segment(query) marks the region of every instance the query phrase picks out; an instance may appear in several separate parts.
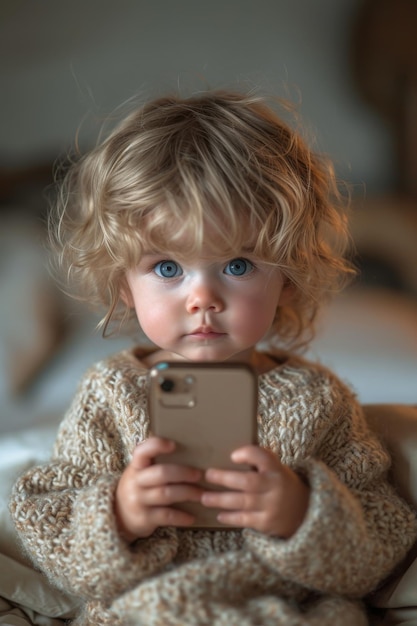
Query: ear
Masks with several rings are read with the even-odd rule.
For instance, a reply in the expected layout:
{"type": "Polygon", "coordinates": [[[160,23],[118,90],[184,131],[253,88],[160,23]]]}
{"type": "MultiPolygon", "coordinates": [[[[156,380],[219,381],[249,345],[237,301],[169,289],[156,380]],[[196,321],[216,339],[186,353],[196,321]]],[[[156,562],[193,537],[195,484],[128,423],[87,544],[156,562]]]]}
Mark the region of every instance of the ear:
{"type": "Polygon", "coordinates": [[[279,298],[279,306],[289,306],[292,304],[296,289],[293,283],[288,279],[286,279],[279,298]]]}
{"type": "Polygon", "coordinates": [[[123,302],[128,308],[132,308],[134,307],[134,303],[132,295],[129,286],[125,280],[124,283],[121,288],[120,291],[120,297],[123,302]]]}

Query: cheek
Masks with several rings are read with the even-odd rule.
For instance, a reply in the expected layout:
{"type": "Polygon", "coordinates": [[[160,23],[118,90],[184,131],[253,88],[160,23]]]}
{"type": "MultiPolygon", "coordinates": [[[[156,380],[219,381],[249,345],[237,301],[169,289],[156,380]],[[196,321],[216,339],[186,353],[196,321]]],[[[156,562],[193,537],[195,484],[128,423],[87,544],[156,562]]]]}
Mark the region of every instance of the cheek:
{"type": "Polygon", "coordinates": [[[153,306],[151,302],[145,302],[138,306],[135,307],[136,311],[136,315],[140,326],[145,333],[161,324],[162,321],[160,312],[158,308],[153,306]]]}
{"type": "Polygon", "coordinates": [[[248,298],[247,307],[252,311],[253,315],[261,320],[266,320],[274,316],[280,300],[282,290],[281,281],[272,281],[270,282],[259,286],[248,298]]]}
{"type": "Polygon", "coordinates": [[[235,327],[240,328],[242,332],[256,336],[265,334],[269,329],[272,324],[275,317],[276,309],[278,303],[278,299],[265,298],[263,294],[259,294],[249,298],[243,298],[236,302],[235,313],[235,327]]]}
{"type": "Polygon", "coordinates": [[[282,290],[282,281],[280,278],[276,280],[261,286],[250,295],[246,294],[246,297],[242,297],[240,301],[236,303],[236,316],[241,318],[240,323],[248,328],[252,327],[254,334],[265,334],[270,328],[275,318],[277,308],[280,302],[282,290]]]}
{"type": "Polygon", "coordinates": [[[145,334],[153,343],[158,344],[163,341],[165,337],[169,336],[170,332],[173,327],[172,313],[170,307],[161,305],[160,301],[155,301],[151,298],[146,298],[139,306],[138,302],[135,307],[137,319],[141,329],[145,334]]]}

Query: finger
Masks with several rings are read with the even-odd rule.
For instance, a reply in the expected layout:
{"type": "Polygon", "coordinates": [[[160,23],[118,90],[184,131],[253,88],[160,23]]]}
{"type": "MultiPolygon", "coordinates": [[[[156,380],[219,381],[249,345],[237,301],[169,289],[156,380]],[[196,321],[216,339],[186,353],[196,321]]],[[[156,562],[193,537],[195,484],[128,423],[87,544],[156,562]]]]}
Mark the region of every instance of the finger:
{"type": "Polygon", "coordinates": [[[166,506],[178,503],[191,501],[200,503],[203,492],[201,488],[195,486],[180,484],[182,485],[165,485],[145,490],[141,494],[141,506],[153,507],[166,506]]]}
{"type": "Polygon", "coordinates": [[[260,504],[259,499],[256,494],[241,492],[228,492],[206,491],[201,495],[201,501],[203,505],[209,508],[215,508],[233,511],[255,511],[260,509],[260,504]]]}
{"type": "Polygon", "coordinates": [[[189,513],[173,507],[155,507],[147,510],[146,524],[138,523],[139,536],[148,536],[148,530],[149,528],[153,530],[159,526],[191,526],[195,519],[195,517],[189,513]]]}
{"type": "Polygon", "coordinates": [[[150,437],[137,445],[132,456],[131,465],[136,469],[142,469],[152,464],[155,457],[159,455],[168,454],[175,450],[175,443],[170,440],[157,437],[150,437]]]}
{"type": "Polygon", "coordinates": [[[232,490],[252,492],[258,492],[263,490],[263,481],[259,473],[255,471],[234,471],[211,468],[205,472],[205,480],[209,483],[232,490]]]}
{"type": "Polygon", "coordinates": [[[196,468],[195,468],[173,464],[154,464],[141,470],[136,476],[136,484],[144,489],[149,488],[177,483],[198,483],[202,478],[202,471],[196,468]]]}
{"type": "Polygon", "coordinates": [[[283,466],[276,454],[271,451],[256,445],[252,445],[248,446],[245,446],[234,451],[231,456],[233,462],[241,464],[244,463],[254,467],[260,472],[279,471],[283,466]]]}
{"type": "Polygon", "coordinates": [[[217,517],[218,521],[225,525],[229,525],[234,527],[243,528],[251,528],[256,529],[261,526],[258,513],[238,511],[234,511],[232,512],[221,512],[217,517]]]}
{"type": "Polygon", "coordinates": [[[155,507],[151,509],[150,508],[148,513],[149,517],[149,525],[156,527],[170,526],[183,527],[190,526],[195,521],[195,517],[189,513],[180,510],[173,507],[155,507]]]}

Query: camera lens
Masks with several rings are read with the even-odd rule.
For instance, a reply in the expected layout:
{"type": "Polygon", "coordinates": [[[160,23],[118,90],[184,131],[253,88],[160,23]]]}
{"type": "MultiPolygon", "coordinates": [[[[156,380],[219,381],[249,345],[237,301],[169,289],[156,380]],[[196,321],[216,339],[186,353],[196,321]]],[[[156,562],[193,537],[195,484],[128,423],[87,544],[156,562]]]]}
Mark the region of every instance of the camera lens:
{"type": "Polygon", "coordinates": [[[161,383],[160,384],[161,389],[165,392],[170,392],[174,389],[175,385],[174,381],[170,379],[163,379],[161,383]]]}

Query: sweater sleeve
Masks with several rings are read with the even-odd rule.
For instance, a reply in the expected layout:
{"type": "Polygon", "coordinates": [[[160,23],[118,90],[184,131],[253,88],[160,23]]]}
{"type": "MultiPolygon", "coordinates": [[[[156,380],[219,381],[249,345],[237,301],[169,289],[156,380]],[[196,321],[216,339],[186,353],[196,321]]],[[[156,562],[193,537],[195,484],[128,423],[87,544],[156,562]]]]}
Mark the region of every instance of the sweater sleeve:
{"type": "Polygon", "coordinates": [[[60,427],[52,458],[48,464],[31,469],[19,479],[13,490],[10,507],[16,528],[24,547],[35,563],[55,585],[86,599],[109,599],[132,587],[144,578],[156,573],[174,558],[177,548],[177,537],[174,528],[159,529],[150,537],[130,545],[119,535],[114,514],[114,499],[116,486],[128,455],[113,414],[117,409],[98,383],[99,374],[92,370],[82,383],[70,409],[60,427]]]}
{"type": "MultiPolygon", "coordinates": [[[[320,421],[320,432],[314,449],[307,458],[295,462],[294,467],[308,482],[311,490],[309,506],[306,517],[297,532],[288,540],[268,537],[250,530],[244,531],[246,545],[267,565],[277,571],[286,580],[322,593],[337,594],[353,597],[363,597],[381,582],[410,549],[417,535],[416,516],[386,480],[389,458],[379,442],[368,429],[361,408],[349,390],[336,380],[332,380],[333,391],[323,404],[320,411],[328,416],[320,421]],[[327,419],[330,413],[334,419],[327,419]]],[[[318,414],[316,405],[313,410],[318,414]]]]}

